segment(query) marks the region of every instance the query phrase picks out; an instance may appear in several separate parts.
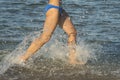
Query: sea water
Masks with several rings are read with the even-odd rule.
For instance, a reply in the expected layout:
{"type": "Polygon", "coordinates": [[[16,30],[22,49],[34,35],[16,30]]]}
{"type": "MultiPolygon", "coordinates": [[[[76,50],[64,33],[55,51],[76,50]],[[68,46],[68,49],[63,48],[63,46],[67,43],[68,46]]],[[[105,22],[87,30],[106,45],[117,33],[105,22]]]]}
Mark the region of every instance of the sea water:
{"type": "Polygon", "coordinates": [[[57,27],[50,41],[46,44],[34,55],[29,59],[25,65],[15,65],[14,62],[17,62],[18,57],[24,53],[32,41],[33,40],[40,35],[42,31],[42,27],[45,17],[43,10],[45,6],[47,3],[47,1],[39,0],[10,0],[4,1],[6,0],[0,0],[0,62],[0,80],[51,80],[62,80],[60,79],[69,80],[78,80],[82,79],[83,80],[119,80],[120,78],[120,48],[119,50],[120,44],[120,25],[120,5],[120,1],[118,0],[73,0],[69,0],[63,1],[63,7],[69,14],[77,31],[77,48],[76,46],[77,52],[77,59],[86,63],[85,65],[74,65],[74,66],[67,63],[68,58],[67,41],[67,36],[64,32],[60,27],[57,27]]]}

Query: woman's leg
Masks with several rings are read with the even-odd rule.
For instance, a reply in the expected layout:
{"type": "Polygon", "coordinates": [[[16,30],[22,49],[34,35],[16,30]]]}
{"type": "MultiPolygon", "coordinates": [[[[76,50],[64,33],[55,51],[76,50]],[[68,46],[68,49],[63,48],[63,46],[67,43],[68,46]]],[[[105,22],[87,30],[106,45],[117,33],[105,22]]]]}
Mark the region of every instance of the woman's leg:
{"type": "Polygon", "coordinates": [[[24,55],[21,56],[21,59],[25,61],[30,57],[37,51],[39,50],[37,49],[40,49],[45,43],[49,41],[51,37],[53,32],[55,29],[57,25],[59,16],[59,12],[58,9],[51,8],[53,9],[48,10],[46,14],[46,19],[44,24],[43,33],[31,43],[31,44],[24,55]]]}
{"type": "MultiPolygon", "coordinates": [[[[72,22],[73,21],[71,21],[69,16],[65,10],[63,10],[63,15],[62,13],[59,19],[59,23],[58,23],[67,34],[68,36],[68,40],[69,54],[69,63],[72,64],[78,64],[78,62],[76,58],[77,57],[76,52],[76,37],[77,33],[75,28],[72,22]]],[[[80,62],[80,64],[81,64],[81,63],[80,62]]]]}

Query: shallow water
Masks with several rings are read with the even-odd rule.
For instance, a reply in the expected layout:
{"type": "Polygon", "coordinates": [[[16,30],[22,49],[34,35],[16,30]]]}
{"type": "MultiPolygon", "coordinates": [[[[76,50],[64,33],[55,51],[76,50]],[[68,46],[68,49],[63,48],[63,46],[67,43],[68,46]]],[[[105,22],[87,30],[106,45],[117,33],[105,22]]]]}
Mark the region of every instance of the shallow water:
{"type": "Polygon", "coordinates": [[[18,56],[21,55],[27,48],[31,41],[36,37],[42,32],[42,27],[45,17],[43,10],[48,1],[40,0],[0,0],[0,61],[1,59],[0,71],[4,71],[5,69],[5,73],[0,75],[0,80],[62,80],[60,79],[67,80],[81,80],[79,79],[86,80],[119,80],[120,78],[120,48],[119,50],[120,44],[120,9],[120,1],[118,0],[70,0],[72,1],[66,0],[63,4],[63,8],[69,13],[74,24],[78,32],[77,39],[78,45],[77,47],[78,59],[81,60],[85,61],[87,63],[84,65],[76,65],[72,66],[67,63],[67,45],[66,47],[67,38],[66,40],[67,35],[58,27],[55,32],[50,42],[49,42],[35,55],[23,66],[17,65],[13,65],[11,61],[15,59],[17,55],[18,56]]]}

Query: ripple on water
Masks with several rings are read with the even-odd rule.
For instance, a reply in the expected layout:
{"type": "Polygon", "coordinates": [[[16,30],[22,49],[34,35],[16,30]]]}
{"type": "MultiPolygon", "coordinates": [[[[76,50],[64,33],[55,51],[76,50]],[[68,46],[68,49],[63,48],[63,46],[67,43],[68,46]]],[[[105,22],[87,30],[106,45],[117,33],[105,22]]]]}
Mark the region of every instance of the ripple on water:
{"type": "MultiPolygon", "coordinates": [[[[68,64],[63,60],[61,58],[63,54],[64,53],[54,54],[57,53],[53,50],[59,49],[61,49],[56,51],[62,51],[64,50],[59,48],[58,49],[58,45],[55,41],[60,41],[64,45],[67,41],[66,37],[66,33],[61,35],[62,31],[57,31],[50,42],[48,44],[47,43],[45,48],[38,54],[39,56],[33,60],[28,61],[27,65],[23,66],[13,65],[15,66],[9,67],[8,65],[8,69],[5,74],[1,75],[0,76],[0,80],[9,80],[7,79],[16,80],[41,80],[39,79],[46,80],[60,80],[62,79],[69,80],[119,80],[120,78],[120,54],[119,56],[120,49],[119,51],[120,43],[120,26],[119,28],[120,22],[120,1],[118,0],[74,0],[68,1],[70,0],[66,0],[63,4],[63,8],[69,13],[78,32],[77,39],[78,43],[83,43],[85,42],[84,47],[80,50],[87,49],[85,48],[88,44],[91,48],[87,50],[90,51],[94,49],[95,56],[95,58],[93,57],[88,60],[86,64],[82,66],[80,65],[72,66],[68,64]],[[45,53],[46,51],[46,56],[42,57],[40,53],[45,53]],[[55,47],[55,49],[51,50],[49,50],[53,47],[55,47]],[[51,45],[55,42],[56,46],[51,45]],[[58,58],[53,59],[56,55],[57,57],[58,58]],[[48,56],[52,57],[53,58],[48,58],[48,56]],[[48,51],[51,54],[47,54],[48,51]],[[81,41],[83,40],[84,42],[81,41]]],[[[4,51],[0,51],[0,60],[4,56],[9,54],[15,47],[21,49],[22,49],[20,53],[26,49],[27,47],[24,49],[21,47],[24,47],[25,45],[20,46],[20,47],[16,47],[16,46],[19,42],[23,41],[23,44],[27,44],[26,46],[28,46],[31,40],[33,40],[33,37],[38,36],[31,33],[33,35],[28,37],[27,42],[22,38],[28,33],[34,31],[40,31],[40,32],[36,34],[40,34],[42,27],[43,22],[45,17],[44,16],[43,9],[48,1],[34,0],[0,0],[0,49],[4,51]],[[9,51],[6,50],[11,50],[9,51]]],[[[18,51],[14,53],[19,55],[18,51]]],[[[79,44],[79,47],[83,45],[79,44]]],[[[85,53],[84,51],[81,53],[85,53]]]]}

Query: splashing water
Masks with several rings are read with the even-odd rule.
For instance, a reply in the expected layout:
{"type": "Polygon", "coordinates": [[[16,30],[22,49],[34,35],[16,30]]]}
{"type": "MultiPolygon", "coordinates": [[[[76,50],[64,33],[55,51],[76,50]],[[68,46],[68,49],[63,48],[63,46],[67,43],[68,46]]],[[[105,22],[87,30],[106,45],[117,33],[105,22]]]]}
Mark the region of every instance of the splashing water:
{"type": "MultiPolygon", "coordinates": [[[[24,39],[17,47],[14,51],[4,57],[0,63],[0,74],[3,74],[8,68],[12,66],[16,63],[17,63],[18,59],[18,57],[22,55],[28,46],[31,41],[36,37],[34,36],[35,37],[31,37],[36,34],[35,32],[33,35],[33,33],[29,35],[24,38],[24,39]],[[31,38],[32,38],[32,39],[31,40],[31,38]]],[[[37,33],[38,34],[38,31],[37,33]]]]}
{"type": "MultiPolygon", "coordinates": [[[[58,59],[62,61],[67,61],[67,56],[69,55],[67,47],[68,46],[64,44],[66,43],[60,41],[59,38],[61,39],[61,37],[58,37],[58,34],[52,36],[55,36],[51,39],[55,39],[53,40],[52,40],[49,42],[39,50],[36,54],[32,56],[32,60],[34,60],[39,56],[43,55],[45,57],[49,59],[50,58],[52,58],[54,60],[58,59]],[[56,39],[53,38],[58,38],[56,39]]],[[[24,39],[17,47],[14,51],[7,55],[3,58],[0,64],[0,74],[2,74],[6,72],[7,70],[8,69],[13,66],[18,62],[18,57],[22,55],[28,47],[30,45],[31,41],[32,41],[37,37],[39,36],[40,32],[36,32],[38,31],[35,32],[30,34],[24,38],[24,39]]],[[[78,44],[76,48],[77,54],[77,56],[78,60],[84,62],[85,64],[90,56],[91,50],[90,50],[82,43],[83,44],[78,44]]],[[[65,37],[63,36],[62,36],[63,38],[65,37]]],[[[24,67],[26,67],[25,65],[24,67]]]]}

